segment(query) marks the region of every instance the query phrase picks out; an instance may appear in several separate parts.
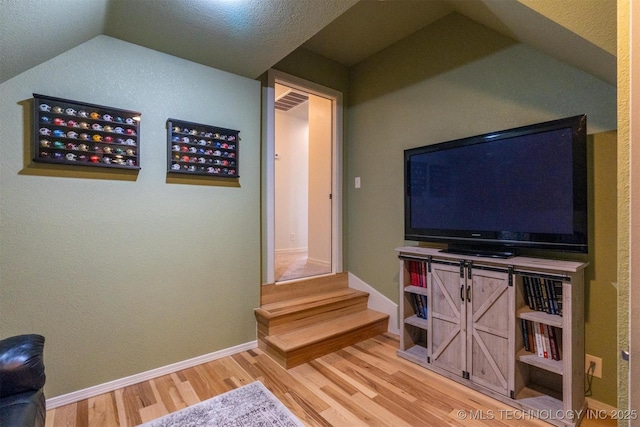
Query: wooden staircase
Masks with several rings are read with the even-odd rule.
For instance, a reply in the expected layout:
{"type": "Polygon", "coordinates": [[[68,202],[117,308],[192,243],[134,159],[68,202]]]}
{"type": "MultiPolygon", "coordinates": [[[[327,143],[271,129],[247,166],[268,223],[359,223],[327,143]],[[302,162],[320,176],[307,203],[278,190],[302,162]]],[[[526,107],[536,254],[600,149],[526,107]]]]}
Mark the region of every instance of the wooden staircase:
{"type": "Polygon", "coordinates": [[[334,275],[324,276],[280,284],[262,285],[261,290],[261,307],[255,310],[258,328],[258,347],[287,369],[380,334],[387,331],[389,315],[367,309],[369,293],[349,288],[347,272],[334,275]]]}

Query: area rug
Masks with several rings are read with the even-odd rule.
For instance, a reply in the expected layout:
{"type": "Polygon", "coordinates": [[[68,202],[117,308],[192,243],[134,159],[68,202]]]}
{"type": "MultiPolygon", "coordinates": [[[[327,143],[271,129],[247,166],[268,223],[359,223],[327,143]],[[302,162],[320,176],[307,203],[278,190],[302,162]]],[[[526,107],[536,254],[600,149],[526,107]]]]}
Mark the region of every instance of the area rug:
{"type": "Polygon", "coordinates": [[[265,427],[269,426],[280,427],[305,427],[261,382],[257,381],[181,410],[143,424],[138,427],[265,427]]]}

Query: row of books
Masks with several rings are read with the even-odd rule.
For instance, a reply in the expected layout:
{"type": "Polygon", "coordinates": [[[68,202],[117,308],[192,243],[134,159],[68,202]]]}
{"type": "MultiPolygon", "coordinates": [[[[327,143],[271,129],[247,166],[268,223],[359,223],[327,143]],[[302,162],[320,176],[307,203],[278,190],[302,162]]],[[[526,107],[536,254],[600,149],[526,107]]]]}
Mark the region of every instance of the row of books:
{"type": "Polygon", "coordinates": [[[562,360],[562,329],[542,323],[521,319],[522,330],[524,347],[526,351],[537,354],[539,357],[556,360],[562,360]]]}
{"type": "Polygon", "coordinates": [[[558,280],[546,279],[535,277],[523,276],[524,294],[527,305],[533,310],[539,311],[562,316],[562,282],[558,280]]]}
{"type": "Polygon", "coordinates": [[[427,296],[411,293],[406,294],[410,300],[415,314],[420,318],[427,319],[427,296]]]}
{"type": "Polygon", "coordinates": [[[426,262],[418,261],[406,261],[410,277],[410,285],[414,286],[422,287],[427,288],[427,266],[426,262]]]}

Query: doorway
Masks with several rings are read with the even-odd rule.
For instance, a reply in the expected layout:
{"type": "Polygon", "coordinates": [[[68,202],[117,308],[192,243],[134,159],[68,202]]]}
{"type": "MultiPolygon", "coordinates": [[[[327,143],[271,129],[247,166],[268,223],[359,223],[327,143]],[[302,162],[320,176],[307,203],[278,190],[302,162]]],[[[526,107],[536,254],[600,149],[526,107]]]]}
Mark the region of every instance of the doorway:
{"type": "Polygon", "coordinates": [[[341,93],[277,71],[269,71],[263,110],[265,121],[266,148],[264,157],[265,183],[263,190],[263,212],[265,223],[263,237],[267,243],[263,247],[263,283],[277,283],[341,271],[341,216],[340,203],[341,125],[341,93]]]}

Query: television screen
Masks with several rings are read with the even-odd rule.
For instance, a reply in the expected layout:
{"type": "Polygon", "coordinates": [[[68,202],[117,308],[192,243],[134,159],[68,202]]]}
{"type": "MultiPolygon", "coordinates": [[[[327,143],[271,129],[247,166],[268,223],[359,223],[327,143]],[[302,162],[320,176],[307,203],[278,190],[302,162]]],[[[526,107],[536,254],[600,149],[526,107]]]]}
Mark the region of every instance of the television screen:
{"type": "Polygon", "coordinates": [[[452,250],[472,245],[471,251],[495,250],[509,254],[517,247],[557,249],[583,252],[587,251],[586,115],[564,119],[406,150],[405,157],[405,239],[441,242],[449,243],[452,250]]]}

